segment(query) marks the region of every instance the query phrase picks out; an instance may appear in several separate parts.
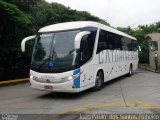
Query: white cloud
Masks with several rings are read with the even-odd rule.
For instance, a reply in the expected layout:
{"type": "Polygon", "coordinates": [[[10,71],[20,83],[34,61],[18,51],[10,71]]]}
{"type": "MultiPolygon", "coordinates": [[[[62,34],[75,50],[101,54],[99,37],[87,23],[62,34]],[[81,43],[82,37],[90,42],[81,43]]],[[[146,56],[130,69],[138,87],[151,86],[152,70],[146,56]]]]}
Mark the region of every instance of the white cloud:
{"type": "Polygon", "coordinates": [[[149,24],[155,22],[160,21],[160,0],[47,0],[45,1],[52,2],[57,2],[70,7],[73,9],[79,10],[82,11],[87,11],[94,15],[106,20],[113,26],[117,27],[118,26],[124,27],[129,26],[135,26],[145,24],[149,24]]]}

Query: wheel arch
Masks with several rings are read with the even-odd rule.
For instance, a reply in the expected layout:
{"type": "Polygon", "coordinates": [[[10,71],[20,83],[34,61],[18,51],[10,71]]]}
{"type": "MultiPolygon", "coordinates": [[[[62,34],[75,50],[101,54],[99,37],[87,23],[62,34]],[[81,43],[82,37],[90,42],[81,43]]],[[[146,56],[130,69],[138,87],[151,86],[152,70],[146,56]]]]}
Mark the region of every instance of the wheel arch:
{"type": "Polygon", "coordinates": [[[92,87],[92,91],[97,91],[101,89],[102,89],[104,83],[104,72],[103,68],[99,68],[96,70],[95,77],[96,75],[95,80],[95,84],[93,88],[92,87]],[[99,73],[101,72],[101,77],[103,77],[102,79],[98,79],[99,80],[101,81],[99,85],[99,81],[98,83],[97,81],[97,74],[99,77],[100,74],[99,73]]]}
{"type": "Polygon", "coordinates": [[[133,69],[133,63],[131,62],[129,67],[131,67],[133,71],[133,69]]]}
{"type": "Polygon", "coordinates": [[[99,67],[95,73],[95,77],[98,73],[99,72],[101,72],[103,75],[103,79],[104,77],[104,71],[102,67],[100,67],[100,69],[99,67]]]}

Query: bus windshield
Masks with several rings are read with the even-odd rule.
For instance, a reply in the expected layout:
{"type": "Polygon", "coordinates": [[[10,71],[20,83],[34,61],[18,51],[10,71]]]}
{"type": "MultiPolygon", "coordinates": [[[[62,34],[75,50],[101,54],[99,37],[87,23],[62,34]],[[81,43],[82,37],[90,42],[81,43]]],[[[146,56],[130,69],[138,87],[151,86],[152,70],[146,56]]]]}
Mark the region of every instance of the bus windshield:
{"type": "Polygon", "coordinates": [[[31,67],[33,67],[41,69],[41,68],[46,69],[56,69],[65,67],[72,66],[76,65],[76,59],[77,53],[75,49],[74,48],[74,40],[76,36],[80,31],[81,30],[73,30],[69,31],[66,31],[50,33],[41,33],[37,35],[37,37],[33,51],[32,59],[31,63],[31,67]]]}

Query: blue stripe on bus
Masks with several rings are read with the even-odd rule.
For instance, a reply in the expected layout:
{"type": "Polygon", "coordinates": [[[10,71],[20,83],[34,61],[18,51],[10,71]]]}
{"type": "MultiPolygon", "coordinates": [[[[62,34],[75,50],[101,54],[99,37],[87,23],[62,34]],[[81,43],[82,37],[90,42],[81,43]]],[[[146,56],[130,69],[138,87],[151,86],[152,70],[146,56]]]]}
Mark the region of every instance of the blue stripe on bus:
{"type": "MultiPolygon", "coordinates": [[[[73,80],[74,87],[76,88],[80,88],[80,76],[79,76],[73,80]]],[[[73,75],[80,73],[80,68],[76,69],[75,69],[73,73],[73,75]]]]}
{"type": "Polygon", "coordinates": [[[73,75],[80,73],[80,68],[76,69],[75,69],[73,73],[73,75]]]}

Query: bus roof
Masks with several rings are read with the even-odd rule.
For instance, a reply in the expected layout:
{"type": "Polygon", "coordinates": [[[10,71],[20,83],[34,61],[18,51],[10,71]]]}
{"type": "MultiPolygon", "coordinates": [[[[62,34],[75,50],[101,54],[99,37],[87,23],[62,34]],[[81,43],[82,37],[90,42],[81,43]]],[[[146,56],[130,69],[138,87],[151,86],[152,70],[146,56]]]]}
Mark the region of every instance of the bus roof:
{"type": "Polygon", "coordinates": [[[88,27],[94,27],[98,28],[103,29],[110,32],[123,36],[127,37],[134,40],[138,40],[137,39],[127,34],[117,30],[108,26],[101,24],[97,22],[89,21],[76,21],[74,22],[68,22],[55,24],[47,26],[44,27],[39,30],[38,32],[43,33],[41,32],[46,32],[59,31],[68,30],[81,28],[88,27]]]}

